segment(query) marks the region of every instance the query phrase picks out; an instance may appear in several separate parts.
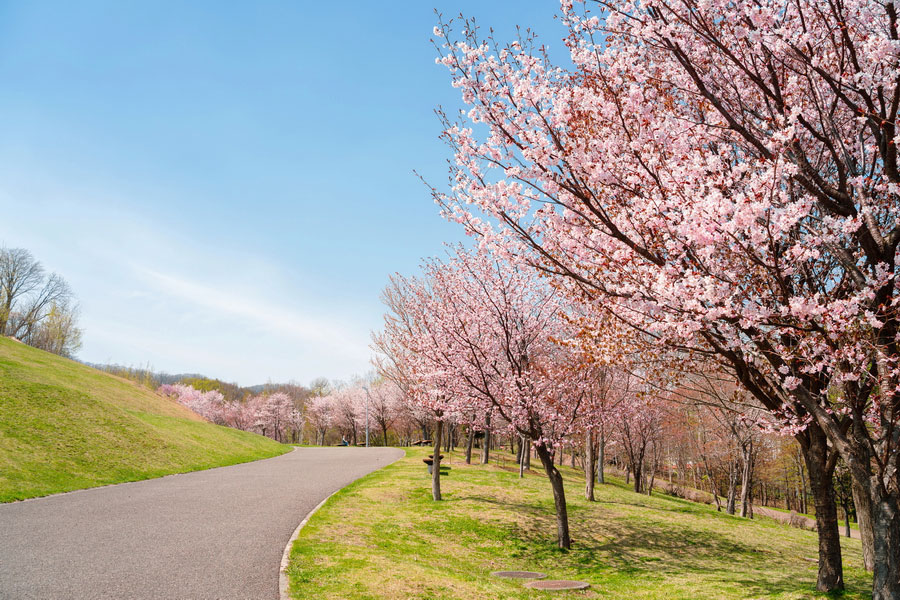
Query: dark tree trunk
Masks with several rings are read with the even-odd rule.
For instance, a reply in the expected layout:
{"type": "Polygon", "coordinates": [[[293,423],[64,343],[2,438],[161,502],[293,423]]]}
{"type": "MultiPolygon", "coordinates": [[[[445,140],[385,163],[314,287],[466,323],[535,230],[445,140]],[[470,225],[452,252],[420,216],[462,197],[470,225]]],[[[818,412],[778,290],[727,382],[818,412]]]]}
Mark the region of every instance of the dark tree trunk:
{"type": "Polygon", "coordinates": [[[474,441],[474,428],[469,424],[467,439],[465,458],[465,464],[471,464],[471,460],[474,441]]]}
{"type": "MultiPolygon", "coordinates": [[[[859,485],[861,502],[857,506],[858,516],[868,509],[870,515],[873,538],[873,600],[900,600],[900,491],[895,482],[886,482],[872,472],[873,460],[867,443],[869,434],[858,421],[853,424],[853,443],[850,449],[850,455],[844,457],[849,466],[854,483],[859,485]]],[[[897,466],[895,454],[881,468],[893,469],[897,466]]],[[[862,534],[862,518],[860,518],[860,528],[862,534]]]]}
{"type": "Polygon", "coordinates": [[[525,445],[524,466],[525,470],[530,470],[531,462],[532,445],[530,437],[525,437],[525,445]]]}
{"type": "Polygon", "coordinates": [[[864,568],[871,573],[874,569],[875,558],[874,557],[874,536],[871,509],[871,504],[868,498],[868,494],[866,490],[859,482],[856,477],[851,477],[851,487],[862,545],[864,568]]]}
{"type": "Polygon", "coordinates": [[[594,455],[595,449],[594,436],[593,431],[589,430],[586,434],[585,439],[585,480],[586,484],[585,491],[585,496],[588,501],[595,501],[594,493],[595,475],[595,459],[594,455]]]}
{"type": "Polygon", "coordinates": [[[872,505],[875,563],[874,567],[873,600],[900,600],[900,508],[896,492],[890,496],[886,495],[881,496],[881,490],[875,489],[876,498],[872,505]]]}
{"type": "Polygon", "coordinates": [[[482,455],[481,464],[488,464],[490,456],[490,448],[491,432],[490,428],[491,422],[491,416],[488,412],[485,418],[485,427],[484,436],[482,444],[482,455]]]}
{"type": "Polygon", "coordinates": [[[563,481],[560,473],[553,463],[553,458],[544,444],[536,446],[536,451],[550,481],[553,492],[556,512],[558,543],[558,547],[562,549],[570,549],[571,545],[567,514],[567,509],[563,481]]]}
{"type": "Polygon", "coordinates": [[[435,428],[432,479],[432,492],[434,501],[439,501],[442,499],[440,485],[440,457],[442,446],[443,421],[439,418],[436,423],[435,428]]]}
{"type": "Polygon", "coordinates": [[[815,507],[815,516],[819,545],[819,554],[817,590],[825,592],[839,591],[844,589],[839,527],[836,499],[834,493],[833,476],[836,460],[828,460],[827,440],[823,431],[814,425],[810,425],[805,432],[805,446],[802,447],[815,507]]]}
{"type": "Polygon", "coordinates": [[[845,528],[845,537],[849,538],[853,536],[851,536],[850,516],[849,504],[845,502],[841,505],[844,512],[845,528]]]}

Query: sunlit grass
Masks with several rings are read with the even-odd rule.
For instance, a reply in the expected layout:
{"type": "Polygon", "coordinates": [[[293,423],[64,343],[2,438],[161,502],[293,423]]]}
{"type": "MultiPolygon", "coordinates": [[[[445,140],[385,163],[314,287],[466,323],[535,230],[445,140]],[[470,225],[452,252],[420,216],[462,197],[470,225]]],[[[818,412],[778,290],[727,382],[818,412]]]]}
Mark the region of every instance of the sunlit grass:
{"type": "Polygon", "coordinates": [[[5,338],[0,338],[0,501],[10,501],[94,486],[144,479],[174,473],[227,465],[278,455],[292,448],[260,436],[209,424],[173,401],[161,397],[131,382],[114,377],[69,360],[31,348],[5,338]]]}
{"type": "MultiPolygon", "coordinates": [[[[543,597],[546,593],[528,590],[519,582],[491,578],[490,571],[512,569],[544,571],[552,578],[580,579],[592,583],[590,591],[555,593],[553,597],[677,599],[718,598],[766,598],[795,599],[820,597],[814,592],[816,565],[807,559],[817,556],[816,534],[785,526],[768,519],[748,520],[716,512],[714,508],[667,496],[636,495],[619,480],[598,487],[596,504],[583,500],[581,473],[564,467],[574,548],[569,553],[556,549],[552,496],[546,479],[534,471],[521,481],[512,467],[464,465],[459,454],[450,456],[451,474],[443,480],[444,502],[434,503],[430,496],[430,479],[421,460],[428,449],[410,449],[404,459],[357,482],[337,494],[312,519],[293,546],[288,573],[294,598],[418,598],[422,599],[515,598],[543,597]]],[[[848,592],[844,598],[864,598],[869,580],[862,568],[859,540],[844,539],[843,544],[848,592]]]]}

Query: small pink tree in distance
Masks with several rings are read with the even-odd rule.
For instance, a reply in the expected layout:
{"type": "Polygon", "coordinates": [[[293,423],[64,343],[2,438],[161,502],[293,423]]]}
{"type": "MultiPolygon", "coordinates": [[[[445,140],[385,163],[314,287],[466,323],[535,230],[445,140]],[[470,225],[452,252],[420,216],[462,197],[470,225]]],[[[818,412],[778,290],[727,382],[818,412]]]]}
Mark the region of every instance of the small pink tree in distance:
{"type": "Polygon", "coordinates": [[[316,435],[315,443],[318,445],[324,445],[327,432],[332,425],[334,417],[334,408],[330,396],[314,396],[307,401],[306,410],[306,418],[313,428],[316,435]]]}

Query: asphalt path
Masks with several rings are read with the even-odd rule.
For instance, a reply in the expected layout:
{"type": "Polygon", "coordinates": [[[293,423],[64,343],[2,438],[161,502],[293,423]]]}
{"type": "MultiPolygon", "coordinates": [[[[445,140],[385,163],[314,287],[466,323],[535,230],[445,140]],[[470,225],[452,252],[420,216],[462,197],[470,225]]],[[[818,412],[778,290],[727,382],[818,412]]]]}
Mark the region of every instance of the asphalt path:
{"type": "Polygon", "coordinates": [[[280,563],[286,543],[305,515],[327,496],[356,479],[404,456],[398,448],[302,448],[278,457],[244,464],[74,492],[0,506],[0,600],[138,599],[204,599],[277,600],[280,563]]]}

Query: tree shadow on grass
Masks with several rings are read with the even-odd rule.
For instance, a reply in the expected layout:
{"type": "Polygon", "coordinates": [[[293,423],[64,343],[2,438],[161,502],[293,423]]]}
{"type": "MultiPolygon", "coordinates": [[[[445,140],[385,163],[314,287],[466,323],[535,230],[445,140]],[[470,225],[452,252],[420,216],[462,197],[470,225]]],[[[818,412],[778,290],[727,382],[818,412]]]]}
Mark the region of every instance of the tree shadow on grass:
{"type": "MultiPolygon", "coordinates": [[[[672,521],[636,520],[625,514],[603,519],[591,519],[589,511],[578,509],[570,523],[573,540],[572,550],[564,554],[555,547],[555,516],[551,506],[537,502],[515,502],[482,495],[467,495],[464,499],[486,505],[493,505],[521,516],[517,523],[506,525],[513,558],[527,561],[536,568],[573,570],[575,576],[600,581],[609,576],[646,577],[661,580],[669,576],[681,580],[694,576],[705,585],[739,587],[747,597],[770,596],[794,592],[814,594],[815,570],[806,565],[785,560],[776,552],[761,545],[743,542],[733,536],[672,521]]],[[[631,509],[650,510],[659,514],[693,512],[678,506],[670,507],[620,501],[605,501],[597,504],[618,505],[631,509]]],[[[859,591],[854,587],[846,598],[856,598],[859,591]]],[[[732,525],[723,519],[723,526],[732,525]]]]}

